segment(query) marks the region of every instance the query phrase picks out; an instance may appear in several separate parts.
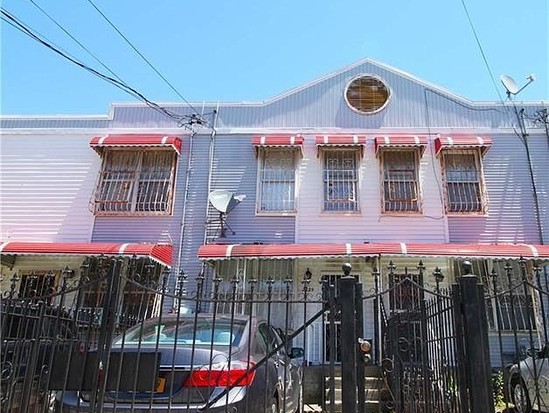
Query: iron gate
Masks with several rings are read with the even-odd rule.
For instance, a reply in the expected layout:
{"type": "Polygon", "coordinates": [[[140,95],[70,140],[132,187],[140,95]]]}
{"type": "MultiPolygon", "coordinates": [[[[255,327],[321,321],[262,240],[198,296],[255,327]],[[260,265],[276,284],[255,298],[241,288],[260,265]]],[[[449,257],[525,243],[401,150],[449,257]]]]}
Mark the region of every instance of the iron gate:
{"type": "Polygon", "coordinates": [[[545,370],[549,356],[545,312],[548,304],[547,279],[539,266],[517,262],[516,268],[509,264],[490,278],[491,290],[482,286],[469,265],[454,284],[443,288],[443,274],[436,268],[427,282],[422,262],[412,271],[389,264],[384,284],[378,271],[373,269],[374,289],[366,292],[347,264],[341,275],[313,280],[309,270],[299,281],[285,275],[256,279],[237,274],[224,280],[209,272],[190,280],[182,274],[175,290],[168,289],[167,273],[153,263],[142,260],[100,259],[84,263],[79,277],[67,270],[58,288],[28,277],[19,288],[14,278],[11,289],[2,296],[1,400],[3,412],[96,411],[189,411],[290,412],[307,410],[333,412],[432,412],[455,413],[492,412],[501,392],[506,393],[505,409],[521,402],[521,413],[547,406],[545,370]],[[364,320],[373,315],[374,331],[371,337],[364,337],[364,320]],[[163,313],[167,300],[176,304],[173,314],[163,313]],[[493,373],[504,381],[492,392],[493,373]],[[186,356],[179,354],[178,348],[185,348],[186,356]]]}

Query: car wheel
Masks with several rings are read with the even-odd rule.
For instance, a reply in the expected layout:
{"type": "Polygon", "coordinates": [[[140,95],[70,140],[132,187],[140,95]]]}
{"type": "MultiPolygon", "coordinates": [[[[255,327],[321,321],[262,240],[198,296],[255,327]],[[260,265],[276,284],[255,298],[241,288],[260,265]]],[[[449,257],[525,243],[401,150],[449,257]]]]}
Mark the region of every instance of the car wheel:
{"type": "Polygon", "coordinates": [[[514,384],[513,391],[513,399],[515,406],[515,408],[518,413],[529,413],[531,410],[531,405],[526,387],[523,381],[519,380],[514,384]]]}

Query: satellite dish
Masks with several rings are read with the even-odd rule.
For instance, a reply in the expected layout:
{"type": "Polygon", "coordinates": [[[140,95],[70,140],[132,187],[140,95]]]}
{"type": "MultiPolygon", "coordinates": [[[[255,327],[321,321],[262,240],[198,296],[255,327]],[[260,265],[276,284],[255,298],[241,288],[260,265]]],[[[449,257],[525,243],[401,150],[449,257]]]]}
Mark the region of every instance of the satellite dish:
{"type": "Polygon", "coordinates": [[[513,78],[507,75],[503,75],[499,78],[507,91],[508,95],[511,94],[516,95],[520,90],[519,86],[513,78]]]}
{"type": "Polygon", "coordinates": [[[220,212],[226,214],[230,213],[236,206],[247,197],[244,195],[235,196],[232,192],[225,190],[213,190],[209,195],[209,200],[213,207],[220,212]]]}
{"type": "MultiPolygon", "coordinates": [[[[246,195],[238,195],[238,196],[231,192],[226,190],[215,190],[210,193],[208,197],[211,204],[219,213],[220,229],[220,237],[225,237],[225,226],[229,227],[225,222],[225,216],[231,212],[234,208],[246,198],[246,195]]],[[[234,236],[234,231],[231,230],[233,234],[234,236]]]]}
{"type": "Polygon", "coordinates": [[[516,95],[520,92],[535,80],[535,75],[532,74],[527,77],[528,82],[523,86],[519,87],[515,80],[511,77],[507,75],[500,76],[500,79],[507,91],[508,99],[512,95],[516,95]]]}

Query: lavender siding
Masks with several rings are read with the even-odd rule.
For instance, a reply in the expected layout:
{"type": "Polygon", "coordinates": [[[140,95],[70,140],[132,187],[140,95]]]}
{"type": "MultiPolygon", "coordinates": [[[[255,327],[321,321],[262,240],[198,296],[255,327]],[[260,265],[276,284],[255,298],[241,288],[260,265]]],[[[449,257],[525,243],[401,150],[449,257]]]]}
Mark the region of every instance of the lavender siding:
{"type": "Polygon", "coordinates": [[[3,133],[1,137],[0,164],[1,183],[0,188],[0,239],[4,241],[8,240],[50,242],[86,242],[90,240],[93,216],[89,208],[89,204],[98,166],[96,155],[88,146],[91,135],[79,134],[68,134],[60,130],[59,133],[51,133],[17,134],[3,133]]]}
{"type": "Polygon", "coordinates": [[[305,136],[304,154],[300,169],[300,189],[298,206],[297,235],[299,242],[381,242],[386,241],[409,242],[446,242],[445,218],[442,207],[440,180],[435,177],[436,160],[432,155],[431,148],[427,148],[420,162],[420,180],[422,196],[423,210],[422,214],[381,214],[381,199],[380,162],[375,153],[373,138],[368,139],[359,167],[358,195],[360,211],[356,213],[345,214],[341,213],[325,213],[321,211],[323,199],[322,174],[322,159],[317,156],[317,148],[313,137],[305,136]]]}
{"type": "MultiPolygon", "coordinates": [[[[176,172],[175,195],[172,215],[166,216],[96,216],[92,236],[92,241],[97,242],[136,242],[165,243],[175,245],[179,239],[180,228],[182,220],[182,198],[183,200],[188,154],[188,143],[186,139],[183,139],[183,146],[181,155],[179,157],[176,172]]],[[[94,173],[99,173],[99,167],[94,173]]],[[[161,130],[155,133],[163,133],[161,130]]]]}
{"type": "MultiPolygon", "coordinates": [[[[265,243],[294,243],[295,227],[295,218],[291,216],[259,216],[255,214],[256,202],[257,161],[255,152],[251,142],[253,138],[249,135],[217,135],[216,140],[211,181],[211,190],[222,189],[231,191],[238,195],[246,195],[246,199],[228,215],[227,222],[234,231],[234,236],[230,230],[226,231],[226,239],[221,241],[236,243],[250,243],[259,241],[265,243]]],[[[218,232],[219,224],[217,220],[218,215],[210,206],[209,217],[215,221],[210,224],[210,229],[218,232]]]]}
{"type": "MultiPolygon", "coordinates": [[[[517,135],[497,135],[493,137],[494,144],[485,157],[483,162],[485,179],[489,199],[488,214],[480,216],[465,215],[461,216],[452,216],[448,218],[449,226],[450,242],[479,242],[522,243],[540,243],[540,237],[535,215],[534,196],[530,178],[526,153],[524,146],[517,135]]],[[[529,138],[530,149],[533,156],[534,170],[536,175],[537,191],[542,214],[542,219],[547,229],[548,213],[547,208],[549,184],[549,172],[547,168],[547,158],[549,154],[546,137],[539,135],[534,135],[529,138]]]]}

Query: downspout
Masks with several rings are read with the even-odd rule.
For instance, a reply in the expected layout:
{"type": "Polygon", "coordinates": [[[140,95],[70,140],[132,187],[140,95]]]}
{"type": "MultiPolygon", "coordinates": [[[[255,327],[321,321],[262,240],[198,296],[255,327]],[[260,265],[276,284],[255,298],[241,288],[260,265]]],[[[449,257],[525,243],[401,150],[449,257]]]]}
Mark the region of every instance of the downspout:
{"type": "Polygon", "coordinates": [[[194,146],[194,137],[197,132],[193,131],[190,136],[189,154],[187,163],[185,185],[183,201],[183,205],[182,216],[180,227],[181,229],[180,233],[180,237],[178,247],[179,247],[177,261],[177,267],[175,270],[175,276],[177,280],[178,272],[182,270],[181,263],[183,246],[183,242],[185,234],[186,224],[186,217],[188,198],[190,182],[190,178],[192,171],[192,166],[194,146]]]}
{"type": "MultiPolygon", "coordinates": [[[[215,148],[216,129],[219,111],[219,102],[218,102],[215,110],[212,125],[212,131],[210,137],[210,142],[208,160],[208,167],[209,165],[207,184],[207,195],[209,195],[211,191],[213,170],[213,163],[215,148]]],[[[205,222],[204,233],[202,244],[206,244],[208,240],[208,224],[207,224],[209,213],[209,204],[208,202],[205,209],[205,213],[204,222],[205,222]]],[[[202,262],[201,269],[201,273],[205,270],[205,264],[206,263],[202,262]]]]}
{"type": "MultiPolygon", "coordinates": [[[[193,131],[190,136],[189,153],[187,164],[185,184],[182,215],[180,227],[181,228],[178,248],[179,246],[177,261],[177,267],[175,270],[175,279],[177,284],[178,272],[182,271],[182,266],[183,242],[185,238],[186,226],[186,218],[188,199],[190,188],[190,180],[193,169],[192,165],[194,158],[194,138],[197,132],[193,131]]],[[[214,113],[214,119],[212,129],[212,135],[215,135],[215,125],[217,118],[217,109],[214,113]]]]}
{"type": "Polygon", "coordinates": [[[525,148],[527,159],[530,179],[533,192],[535,210],[537,227],[538,227],[538,234],[540,242],[543,246],[545,244],[543,226],[541,217],[540,212],[539,197],[538,196],[536,183],[530,151],[528,143],[528,135],[524,121],[524,109],[518,110],[514,104],[515,113],[517,117],[519,124],[521,136],[525,148]]]}

